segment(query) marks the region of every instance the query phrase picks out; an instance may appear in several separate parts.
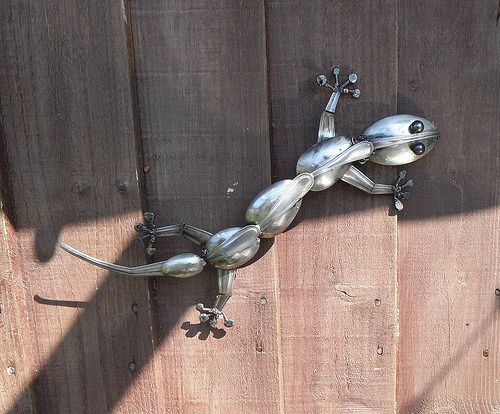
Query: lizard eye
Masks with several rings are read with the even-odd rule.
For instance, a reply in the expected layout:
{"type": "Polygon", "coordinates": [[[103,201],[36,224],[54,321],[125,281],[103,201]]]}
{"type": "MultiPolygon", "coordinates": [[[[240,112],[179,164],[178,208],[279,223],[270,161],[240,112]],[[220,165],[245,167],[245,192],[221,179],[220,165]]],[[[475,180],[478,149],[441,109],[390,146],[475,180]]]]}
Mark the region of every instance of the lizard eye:
{"type": "Polygon", "coordinates": [[[412,122],[409,127],[409,131],[411,134],[420,133],[424,130],[424,125],[422,121],[417,120],[413,122],[412,122]]]}
{"type": "Polygon", "coordinates": [[[418,142],[410,147],[413,152],[417,155],[422,155],[425,151],[425,146],[423,143],[419,142],[418,142]]]}

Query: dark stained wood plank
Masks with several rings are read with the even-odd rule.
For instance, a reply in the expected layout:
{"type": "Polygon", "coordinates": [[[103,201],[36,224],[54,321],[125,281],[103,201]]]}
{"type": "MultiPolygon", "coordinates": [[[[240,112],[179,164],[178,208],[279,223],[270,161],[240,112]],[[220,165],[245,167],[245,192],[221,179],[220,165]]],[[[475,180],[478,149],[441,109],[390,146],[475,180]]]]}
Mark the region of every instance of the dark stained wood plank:
{"type": "MultiPolygon", "coordinates": [[[[144,164],[148,209],[157,212],[159,224],[189,223],[214,232],[229,227],[244,225],[245,210],[253,197],[270,183],[269,127],[267,99],[264,6],[260,2],[206,1],[181,1],[166,0],[154,2],[133,1],[132,6],[142,135],[144,143],[144,164]]],[[[276,284],[273,255],[271,250],[263,259],[239,272],[234,294],[225,310],[236,320],[235,328],[210,330],[204,325],[199,325],[195,304],[200,301],[211,306],[216,293],[216,274],[213,268],[190,280],[156,280],[153,285],[156,345],[158,349],[155,359],[163,371],[162,381],[157,384],[163,395],[159,402],[162,411],[185,413],[194,412],[240,412],[263,413],[278,412],[280,405],[279,380],[279,345],[277,341],[276,284]]],[[[193,251],[193,246],[176,239],[161,244],[155,260],[185,251],[193,251]]]]}
{"type": "Polygon", "coordinates": [[[498,144],[500,91],[498,1],[444,2],[420,1],[400,1],[399,106],[400,112],[411,112],[432,119],[440,128],[441,140],[430,156],[407,168],[417,183],[414,203],[418,201],[419,209],[406,209],[398,224],[398,260],[400,325],[401,329],[398,364],[398,408],[401,413],[433,413],[437,412],[488,413],[500,410],[499,372],[500,328],[499,319],[500,297],[495,295],[495,289],[499,288],[498,249],[498,197],[499,179],[498,144]]]}
{"type": "Polygon", "coordinates": [[[27,412],[32,408],[39,413],[122,412],[155,412],[154,365],[146,365],[153,351],[147,281],[121,278],[99,270],[55,249],[58,238],[82,250],[106,260],[131,264],[144,262],[142,248],[127,248],[133,235],[133,224],[139,220],[141,206],[136,167],[136,145],[125,15],[121,4],[98,1],[2,2],[0,20],[0,90],[2,137],[2,196],[6,213],[2,233],[2,250],[9,258],[2,261],[2,288],[8,289],[8,297],[2,292],[2,408],[4,412],[27,412]],[[5,373],[6,363],[17,368],[14,376],[5,373]],[[135,362],[135,372],[129,369],[130,362],[135,362]],[[134,303],[138,304],[138,312],[131,310],[134,303]]]}
{"type": "MultiPolygon", "coordinates": [[[[297,220],[301,223],[276,239],[281,303],[281,331],[285,412],[393,412],[395,407],[396,315],[396,249],[396,218],[388,215],[390,197],[372,197],[340,183],[329,190],[306,195],[297,220]]],[[[335,2],[327,5],[321,1],[268,1],[268,29],[273,133],[272,138],[274,179],[292,177],[295,172],[295,162],[302,152],[316,142],[319,118],[329,96],[326,90],[318,87],[315,82],[317,75],[331,69],[335,65],[357,72],[362,95],[357,101],[343,97],[336,115],[337,131],[348,136],[359,134],[376,119],[396,113],[397,55],[397,8],[395,2],[377,1],[335,2]]],[[[393,181],[396,171],[367,164],[363,169],[374,178],[387,182],[393,181]]]]}

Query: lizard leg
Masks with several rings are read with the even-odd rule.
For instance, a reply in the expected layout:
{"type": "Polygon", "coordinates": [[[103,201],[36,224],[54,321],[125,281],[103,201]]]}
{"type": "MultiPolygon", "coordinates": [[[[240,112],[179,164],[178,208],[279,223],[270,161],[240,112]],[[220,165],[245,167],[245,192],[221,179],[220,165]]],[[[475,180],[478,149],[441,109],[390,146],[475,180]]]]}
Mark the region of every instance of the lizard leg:
{"type": "Polygon", "coordinates": [[[147,224],[140,223],[135,225],[135,230],[139,233],[138,240],[142,242],[148,240],[149,242],[146,248],[146,252],[150,255],[154,254],[156,250],[153,246],[157,237],[182,236],[200,246],[204,246],[212,235],[210,232],[185,223],[160,227],[156,227],[154,222],[156,217],[154,213],[150,212],[146,212],[144,215],[147,224]]]}
{"type": "Polygon", "coordinates": [[[403,207],[402,200],[410,197],[410,193],[403,190],[408,187],[412,187],[414,185],[413,180],[409,179],[404,184],[400,184],[406,177],[406,171],[401,171],[395,184],[394,185],[382,184],[373,182],[373,181],[354,166],[350,166],[349,170],[344,175],[341,180],[357,188],[370,194],[393,194],[395,205],[398,210],[402,210],[403,207]]]}
{"type": "Polygon", "coordinates": [[[216,298],[212,308],[207,308],[201,303],[197,303],[196,308],[200,313],[200,322],[208,322],[211,326],[215,327],[220,316],[222,316],[224,320],[224,325],[227,327],[231,327],[234,325],[234,321],[226,316],[222,310],[232,295],[233,287],[236,276],[236,270],[234,269],[229,270],[223,269],[218,269],[218,275],[219,293],[216,298]]]}

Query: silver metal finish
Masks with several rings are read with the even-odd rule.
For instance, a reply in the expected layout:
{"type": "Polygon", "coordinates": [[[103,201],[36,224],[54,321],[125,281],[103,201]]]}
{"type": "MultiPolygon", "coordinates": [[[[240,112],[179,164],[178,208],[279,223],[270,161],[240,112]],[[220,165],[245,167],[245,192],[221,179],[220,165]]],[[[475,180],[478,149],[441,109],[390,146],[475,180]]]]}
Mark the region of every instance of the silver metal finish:
{"type": "Polygon", "coordinates": [[[213,308],[206,308],[203,303],[196,304],[196,309],[201,313],[199,318],[201,322],[207,322],[212,326],[216,327],[218,319],[222,316],[224,320],[224,325],[227,327],[231,327],[234,325],[234,321],[226,316],[222,310],[225,305],[232,295],[233,288],[236,275],[236,270],[231,270],[219,269],[218,274],[219,294],[217,295],[213,308]]]}
{"type": "MultiPolygon", "coordinates": [[[[147,225],[140,223],[135,226],[135,230],[141,235],[137,237],[137,240],[142,242],[149,241],[148,249],[151,249],[157,237],[162,237],[181,236],[200,246],[204,246],[206,242],[210,239],[212,233],[184,223],[180,224],[161,227],[156,227],[154,223],[154,218],[149,220],[147,225]]],[[[153,252],[149,254],[153,253],[157,250],[153,248],[153,252]]],[[[151,217],[151,213],[146,213],[151,217]]]]}
{"type": "Polygon", "coordinates": [[[173,257],[163,262],[159,262],[135,267],[129,267],[110,263],[97,259],[79,251],[61,242],[60,247],[67,252],[81,259],[99,267],[121,274],[131,276],[168,276],[182,278],[186,278],[201,273],[206,263],[202,258],[192,253],[184,253],[173,257]]]}
{"type": "Polygon", "coordinates": [[[277,220],[281,219],[285,213],[295,206],[312,187],[314,183],[314,177],[308,173],[302,173],[297,176],[287,184],[283,191],[276,200],[263,219],[259,223],[259,225],[261,232],[265,232],[269,230],[277,220]]]}
{"type": "MultiPolygon", "coordinates": [[[[257,195],[252,201],[246,212],[245,218],[247,223],[259,225],[266,217],[278,199],[285,191],[287,187],[293,180],[283,180],[275,183],[270,186],[257,195]]],[[[295,217],[299,210],[302,201],[301,199],[279,217],[275,220],[261,233],[260,237],[267,238],[272,238],[284,231],[288,227],[295,217]]]]}
{"type": "Polygon", "coordinates": [[[256,253],[260,245],[260,240],[259,238],[260,230],[259,226],[249,225],[242,228],[236,227],[223,230],[213,235],[208,241],[205,246],[207,252],[206,257],[207,262],[212,263],[216,268],[227,269],[233,269],[241,266],[252,258],[256,253]]]}
{"type": "Polygon", "coordinates": [[[353,73],[349,75],[347,80],[340,84],[339,76],[341,71],[339,67],[335,67],[332,72],[334,77],[335,81],[333,85],[329,84],[326,76],[322,75],[318,76],[317,83],[322,86],[332,89],[332,94],[326,106],[325,111],[328,112],[335,113],[336,108],[338,104],[341,94],[346,94],[344,93],[352,94],[352,96],[356,98],[360,96],[360,89],[348,89],[347,87],[352,84],[356,83],[358,79],[357,75],[353,73]]]}
{"type": "MultiPolygon", "coordinates": [[[[333,160],[353,145],[351,140],[343,136],[337,136],[337,137],[320,141],[311,147],[303,153],[297,162],[296,169],[298,174],[307,172],[311,173],[333,160]]],[[[333,166],[322,174],[316,177],[311,191],[319,191],[324,190],[330,187],[343,176],[344,173],[349,169],[349,165],[340,165],[333,166]]]]}
{"type": "Polygon", "coordinates": [[[236,276],[236,269],[251,260],[258,251],[261,238],[274,237],[285,230],[295,218],[307,192],[325,190],[340,180],[370,194],[392,194],[396,210],[404,208],[402,201],[410,196],[408,189],[413,186],[413,181],[406,178],[406,171],[401,171],[394,185],[376,183],[351,164],[358,162],[363,163],[368,160],[385,165],[400,165],[415,161],[430,152],[437,142],[439,133],[434,124],[420,117],[409,115],[395,115],[380,120],[367,129],[361,137],[354,139],[336,135],[334,116],[341,94],[350,94],[356,98],[360,96],[360,89],[349,89],[349,85],[357,83],[357,74],[350,74],[342,84],[339,79],[340,69],[336,67],[333,71],[334,83],[330,84],[325,74],[317,77],[317,83],[333,91],[320,118],[318,142],[302,154],[297,163],[296,170],[298,175],[294,178],[276,182],[258,194],[252,201],[246,212],[247,227],[232,227],[213,234],[207,231],[184,223],[156,228],[154,214],[148,211],[144,216],[146,224],[135,225],[139,241],[147,243],[146,251],[150,256],[156,252],[154,245],[157,237],[181,236],[202,247],[203,251],[202,257],[192,253],[183,253],[165,261],[134,267],[129,267],[105,262],[87,255],[65,244],[61,244],[62,249],[77,257],[94,265],[122,274],[132,276],[170,276],[184,278],[201,273],[206,263],[212,264],[218,271],[219,292],[211,309],[200,303],[195,307],[200,313],[200,321],[215,327],[222,316],[226,327],[232,327],[235,322],[224,314],[223,309],[231,297],[236,276]]]}
{"type": "Polygon", "coordinates": [[[193,276],[199,274],[203,269],[206,263],[203,259],[195,254],[191,253],[182,253],[171,258],[163,262],[161,267],[161,271],[164,275],[176,277],[181,278],[185,278],[193,276]]]}
{"type": "Polygon", "coordinates": [[[380,120],[376,122],[363,133],[362,138],[373,143],[375,152],[370,156],[370,160],[376,163],[384,165],[401,165],[413,162],[424,156],[432,150],[437,142],[439,133],[435,125],[429,121],[423,118],[410,115],[395,115],[380,120]]]}
{"type": "Polygon", "coordinates": [[[339,165],[345,165],[350,164],[356,161],[364,161],[369,155],[373,153],[373,145],[369,142],[360,142],[355,144],[330,161],[328,161],[317,169],[312,172],[312,174],[315,178],[321,176],[327,172],[331,169],[339,165]]]}
{"type": "Polygon", "coordinates": [[[336,135],[335,128],[334,113],[323,111],[321,115],[320,120],[318,135],[318,142],[335,137],[336,135]]]}
{"type": "Polygon", "coordinates": [[[407,173],[404,169],[403,171],[399,172],[397,180],[393,187],[394,191],[394,201],[396,209],[400,212],[403,208],[402,200],[406,199],[410,197],[410,193],[403,189],[414,186],[413,180],[409,179],[402,185],[402,181],[406,179],[407,173]]]}
{"type": "Polygon", "coordinates": [[[402,200],[410,197],[410,193],[403,189],[414,186],[413,180],[409,179],[402,185],[402,181],[406,178],[407,172],[403,170],[398,174],[398,178],[394,185],[391,185],[375,183],[368,177],[352,165],[342,178],[343,181],[370,194],[393,194],[395,206],[397,210],[403,210],[403,205],[402,200]]]}
{"type": "Polygon", "coordinates": [[[348,170],[341,179],[345,182],[357,188],[370,194],[394,194],[394,186],[392,185],[374,183],[372,180],[355,167],[351,165],[348,170]]]}

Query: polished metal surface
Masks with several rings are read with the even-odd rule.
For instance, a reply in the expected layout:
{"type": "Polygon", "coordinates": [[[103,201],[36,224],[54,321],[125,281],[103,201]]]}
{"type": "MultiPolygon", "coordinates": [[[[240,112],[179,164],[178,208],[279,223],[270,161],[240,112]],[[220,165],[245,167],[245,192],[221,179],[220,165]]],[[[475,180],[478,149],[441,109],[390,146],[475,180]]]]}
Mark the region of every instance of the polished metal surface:
{"type": "Polygon", "coordinates": [[[341,180],[357,188],[370,194],[394,194],[394,186],[392,185],[375,183],[368,177],[355,167],[351,165],[348,171],[344,175],[341,180]]]}
{"type": "Polygon", "coordinates": [[[342,94],[351,94],[354,98],[360,95],[360,89],[348,89],[349,85],[357,82],[357,75],[351,73],[342,84],[339,79],[340,68],[333,68],[334,81],[331,85],[325,75],[320,75],[317,79],[318,84],[332,90],[332,94],[320,118],[317,143],[302,154],[296,165],[297,177],[276,182],[259,193],[252,201],[246,212],[247,226],[227,228],[214,234],[207,231],[184,223],[156,228],[154,214],[148,211],[144,215],[146,224],[135,225],[139,241],[146,243],[146,251],[150,256],[156,252],[155,242],[158,237],[181,236],[203,248],[203,258],[193,253],[182,253],[165,261],[134,267],[129,267],[105,262],[87,255],[65,244],[61,244],[62,249],[79,258],[92,264],[117,273],[133,276],[170,276],[184,278],[199,274],[208,262],[218,270],[219,291],[212,308],[200,303],[195,306],[200,313],[200,321],[216,326],[219,319],[223,318],[225,327],[232,327],[235,322],[224,314],[223,309],[232,294],[237,268],[251,260],[260,248],[260,238],[273,237],[286,230],[295,217],[307,192],[324,190],[341,180],[370,194],[392,194],[395,207],[400,211],[403,207],[402,201],[410,196],[408,189],[413,186],[413,180],[407,178],[406,171],[400,171],[394,185],[376,183],[351,164],[358,162],[363,163],[367,160],[386,165],[402,165],[416,160],[429,153],[436,144],[439,134],[434,124],[423,118],[410,115],[395,115],[380,120],[367,129],[361,137],[354,139],[336,135],[334,115],[342,94]]]}
{"type": "Polygon", "coordinates": [[[312,187],[314,183],[314,177],[308,173],[301,173],[288,183],[285,188],[276,201],[272,206],[269,211],[259,224],[261,232],[269,230],[267,229],[286,212],[300,201],[303,197],[312,187]]]}
{"type": "Polygon", "coordinates": [[[195,254],[191,253],[182,253],[171,258],[163,262],[161,266],[161,271],[164,275],[176,277],[181,278],[185,278],[193,276],[199,274],[203,269],[206,263],[202,258],[195,254]]]}
{"type": "MultiPolygon", "coordinates": [[[[317,170],[335,158],[353,145],[351,140],[343,136],[336,137],[318,142],[303,153],[297,162],[296,169],[297,174],[308,172],[311,173],[317,170]]],[[[315,178],[314,184],[311,190],[316,191],[324,190],[330,187],[341,178],[344,173],[348,170],[349,165],[335,165],[319,176],[315,178]]]]}
{"type": "Polygon", "coordinates": [[[403,165],[415,161],[424,156],[432,150],[437,142],[439,133],[435,125],[431,122],[423,118],[411,115],[395,115],[380,120],[376,122],[363,133],[362,138],[373,143],[375,151],[370,157],[370,161],[384,165],[403,165]]]}
{"type": "MultiPolygon", "coordinates": [[[[279,198],[285,191],[287,187],[293,180],[283,180],[275,183],[270,186],[257,195],[252,201],[246,212],[245,218],[247,223],[259,225],[266,217],[279,198]]],[[[299,210],[301,205],[302,199],[301,199],[275,220],[261,233],[261,237],[266,238],[272,238],[284,231],[288,227],[295,217],[299,210]]]]}
{"type": "Polygon", "coordinates": [[[318,142],[328,139],[336,137],[335,127],[334,114],[330,112],[323,111],[320,118],[320,123],[318,133],[318,142]]]}
{"type": "Polygon", "coordinates": [[[219,318],[222,316],[226,327],[231,327],[234,325],[234,321],[226,316],[222,310],[232,295],[234,283],[236,276],[236,270],[232,270],[218,269],[218,277],[219,293],[216,298],[213,308],[208,308],[202,303],[197,303],[196,308],[200,313],[199,320],[202,322],[208,322],[211,326],[215,327],[219,318]]]}
{"type": "Polygon", "coordinates": [[[182,278],[190,277],[200,273],[203,269],[206,263],[202,258],[192,253],[184,253],[173,257],[163,262],[153,263],[134,267],[130,267],[109,263],[93,257],[79,251],[61,242],[60,247],[65,251],[81,259],[99,267],[121,274],[131,276],[168,276],[182,278]]]}
{"type": "Polygon", "coordinates": [[[341,72],[340,68],[335,67],[332,72],[335,80],[332,86],[328,81],[326,75],[319,75],[317,78],[317,83],[321,86],[326,87],[332,90],[332,94],[326,106],[325,111],[328,112],[335,113],[336,108],[338,104],[341,94],[350,94],[357,99],[361,95],[360,89],[349,89],[348,86],[352,84],[353,85],[357,82],[358,78],[356,74],[354,73],[349,74],[348,79],[341,84],[339,76],[341,72]]]}
{"type": "Polygon", "coordinates": [[[331,169],[339,165],[347,165],[352,163],[356,161],[364,162],[369,155],[373,153],[373,145],[369,142],[365,141],[363,142],[359,142],[353,145],[349,148],[333,159],[327,162],[323,165],[317,169],[312,172],[313,177],[319,177],[321,176],[331,169]]]}
{"type": "Polygon", "coordinates": [[[413,179],[406,180],[407,172],[404,170],[398,173],[398,178],[396,182],[393,187],[394,192],[393,193],[395,206],[398,211],[400,211],[403,209],[403,205],[402,200],[406,199],[410,197],[410,193],[404,190],[410,187],[414,187],[413,179]],[[406,181],[403,183],[404,179],[406,181]]]}
{"type": "Polygon", "coordinates": [[[260,240],[259,238],[260,230],[259,226],[249,225],[242,228],[236,227],[226,229],[214,234],[208,241],[205,246],[207,252],[206,257],[207,262],[212,263],[216,268],[227,269],[233,269],[241,266],[252,258],[256,253],[260,245],[260,240]]]}
{"type": "Polygon", "coordinates": [[[410,197],[410,193],[406,190],[410,187],[414,186],[413,179],[408,179],[403,183],[407,176],[407,172],[403,170],[398,175],[396,182],[392,185],[375,183],[368,177],[355,167],[351,165],[349,169],[342,178],[343,181],[370,194],[393,194],[394,202],[396,209],[399,211],[403,209],[403,205],[402,200],[410,197]]]}

